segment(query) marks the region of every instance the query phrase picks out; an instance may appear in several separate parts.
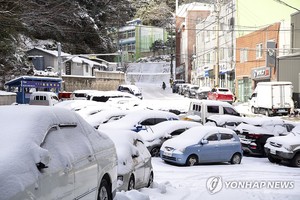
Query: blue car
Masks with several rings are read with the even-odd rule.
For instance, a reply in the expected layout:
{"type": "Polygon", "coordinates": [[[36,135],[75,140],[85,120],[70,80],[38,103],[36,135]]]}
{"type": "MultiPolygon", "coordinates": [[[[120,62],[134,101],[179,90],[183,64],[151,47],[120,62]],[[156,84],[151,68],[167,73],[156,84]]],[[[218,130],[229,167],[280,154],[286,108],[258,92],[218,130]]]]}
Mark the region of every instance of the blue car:
{"type": "Polygon", "coordinates": [[[209,126],[201,126],[197,127],[193,127],[184,132],[180,135],[174,138],[168,140],[164,142],[160,150],[160,157],[165,161],[169,163],[175,163],[173,164],[192,166],[199,163],[208,163],[225,162],[229,162],[232,164],[240,164],[243,155],[241,144],[239,138],[234,131],[226,128],[209,126]]]}

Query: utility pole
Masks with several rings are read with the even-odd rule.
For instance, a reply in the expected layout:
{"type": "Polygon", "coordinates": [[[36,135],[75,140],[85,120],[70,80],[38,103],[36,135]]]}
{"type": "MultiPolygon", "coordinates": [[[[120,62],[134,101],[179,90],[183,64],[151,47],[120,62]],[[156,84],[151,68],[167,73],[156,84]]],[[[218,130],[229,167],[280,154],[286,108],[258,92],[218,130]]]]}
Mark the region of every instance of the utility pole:
{"type": "Polygon", "coordinates": [[[217,1],[215,6],[216,20],[217,26],[215,34],[216,34],[216,44],[215,53],[216,57],[215,70],[214,69],[215,73],[215,84],[214,84],[215,86],[219,85],[219,39],[220,23],[220,0],[215,0],[217,1]]]}

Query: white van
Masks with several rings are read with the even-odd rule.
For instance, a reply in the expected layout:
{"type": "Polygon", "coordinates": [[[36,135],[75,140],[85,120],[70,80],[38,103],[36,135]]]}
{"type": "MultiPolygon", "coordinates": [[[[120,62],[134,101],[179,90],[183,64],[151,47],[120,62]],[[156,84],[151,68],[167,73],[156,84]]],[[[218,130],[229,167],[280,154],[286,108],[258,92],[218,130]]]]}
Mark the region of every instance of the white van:
{"type": "Polygon", "coordinates": [[[237,116],[241,116],[232,105],[226,102],[219,101],[213,100],[198,100],[194,99],[196,100],[191,100],[188,113],[184,119],[187,120],[200,121],[202,124],[206,123],[207,117],[211,116],[212,115],[222,115],[224,114],[237,116]]]}
{"type": "Polygon", "coordinates": [[[55,93],[51,92],[43,92],[37,91],[39,92],[34,92],[30,95],[30,99],[29,104],[32,105],[38,105],[51,106],[55,106],[53,105],[59,102],[58,96],[55,93]]]}

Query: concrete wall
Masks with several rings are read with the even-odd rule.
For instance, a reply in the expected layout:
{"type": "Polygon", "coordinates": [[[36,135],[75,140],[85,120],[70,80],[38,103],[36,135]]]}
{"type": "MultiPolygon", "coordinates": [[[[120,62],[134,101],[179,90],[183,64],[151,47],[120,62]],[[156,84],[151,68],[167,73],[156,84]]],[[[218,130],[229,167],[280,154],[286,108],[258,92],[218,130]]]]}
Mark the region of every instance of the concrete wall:
{"type": "Polygon", "coordinates": [[[91,89],[104,91],[109,90],[116,90],[118,86],[119,85],[124,83],[125,81],[125,76],[123,72],[105,72],[95,71],[95,77],[91,77],[64,75],[62,76],[63,80],[63,85],[62,90],[64,91],[71,92],[75,90],[82,89],[91,89]]]}
{"type": "Polygon", "coordinates": [[[0,90],[0,105],[11,105],[11,104],[16,102],[16,94],[9,93],[5,94],[4,93],[2,94],[0,90]]]}

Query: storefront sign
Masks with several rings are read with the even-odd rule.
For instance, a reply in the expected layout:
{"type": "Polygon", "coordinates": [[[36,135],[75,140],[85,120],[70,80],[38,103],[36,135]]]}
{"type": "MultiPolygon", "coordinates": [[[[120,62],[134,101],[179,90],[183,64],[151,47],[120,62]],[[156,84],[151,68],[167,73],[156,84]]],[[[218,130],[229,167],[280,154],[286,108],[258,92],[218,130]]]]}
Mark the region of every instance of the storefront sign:
{"type": "Polygon", "coordinates": [[[253,69],[252,72],[252,79],[269,79],[271,77],[270,68],[271,67],[263,67],[265,68],[261,68],[253,69]]]}

